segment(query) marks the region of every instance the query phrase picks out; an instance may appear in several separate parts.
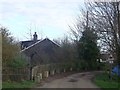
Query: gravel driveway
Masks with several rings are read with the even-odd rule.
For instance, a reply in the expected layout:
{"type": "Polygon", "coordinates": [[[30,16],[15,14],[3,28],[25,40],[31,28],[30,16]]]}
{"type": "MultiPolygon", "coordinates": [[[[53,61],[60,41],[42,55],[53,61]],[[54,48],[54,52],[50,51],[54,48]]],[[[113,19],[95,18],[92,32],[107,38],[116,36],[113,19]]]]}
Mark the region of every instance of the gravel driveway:
{"type": "Polygon", "coordinates": [[[52,80],[49,82],[44,83],[42,86],[38,86],[37,88],[99,88],[94,84],[93,84],[91,79],[93,78],[96,73],[100,73],[98,72],[83,72],[85,73],[81,73],[73,74],[63,78],[54,80],[52,82],[52,80]]]}

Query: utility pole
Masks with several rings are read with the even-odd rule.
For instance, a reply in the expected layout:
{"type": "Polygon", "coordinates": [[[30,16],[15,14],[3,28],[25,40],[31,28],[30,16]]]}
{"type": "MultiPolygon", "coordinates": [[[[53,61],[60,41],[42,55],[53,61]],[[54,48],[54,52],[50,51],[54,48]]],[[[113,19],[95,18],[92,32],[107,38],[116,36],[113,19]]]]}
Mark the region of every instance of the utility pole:
{"type": "MultiPolygon", "coordinates": [[[[120,40],[120,2],[117,2],[117,13],[118,13],[118,17],[117,18],[118,19],[118,35],[119,35],[119,40],[120,40]]],[[[120,45],[120,43],[119,44],[120,45]]],[[[120,42],[120,41],[119,42],[120,42]]]]}
{"type": "Polygon", "coordinates": [[[117,16],[118,22],[117,20],[118,24],[118,55],[117,60],[118,58],[118,63],[120,66],[120,55],[119,57],[120,53],[120,2],[117,2],[117,12],[118,16],[117,14],[118,18],[117,16]]]}
{"type": "Polygon", "coordinates": [[[88,14],[88,10],[87,12],[86,19],[87,17],[86,24],[86,28],[88,31],[88,26],[89,22],[88,17],[89,19],[88,14]]]}

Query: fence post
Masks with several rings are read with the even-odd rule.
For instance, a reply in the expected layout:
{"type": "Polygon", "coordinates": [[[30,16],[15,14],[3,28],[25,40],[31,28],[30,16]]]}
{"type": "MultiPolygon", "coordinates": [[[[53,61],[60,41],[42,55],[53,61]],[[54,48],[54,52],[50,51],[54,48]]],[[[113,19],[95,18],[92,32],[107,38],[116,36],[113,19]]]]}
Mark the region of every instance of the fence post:
{"type": "Polygon", "coordinates": [[[55,71],[54,73],[54,70],[50,70],[50,75],[54,75],[55,71]]]}
{"type": "Polygon", "coordinates": [[[73,70],[71,66],[70,71],[72,71],[73,70]]]}
{"type": "Polygon", "coordinates": [[[42,73],[39,73],[40,79],[42,79],[42,73]]]}
{"type": "Polygon", "coordinates": [[[66,72],[65,68],[64,67],[64,72],[66,72]]]}
{"type": "Polygon", "coordinates": [[[49,75],[48,71],[44,71],[44,76],[46,79],[49,75]]]}
{"type": "Polygon", "coordinates": [[[39,75],[35,75],[35,81],[36,83],[40,83],[40,76],[39,75]]]}
{"type": "Polygon", "coordinates": [[[30,67],[30,80],[32,80],[32,67],[30,67]]]}

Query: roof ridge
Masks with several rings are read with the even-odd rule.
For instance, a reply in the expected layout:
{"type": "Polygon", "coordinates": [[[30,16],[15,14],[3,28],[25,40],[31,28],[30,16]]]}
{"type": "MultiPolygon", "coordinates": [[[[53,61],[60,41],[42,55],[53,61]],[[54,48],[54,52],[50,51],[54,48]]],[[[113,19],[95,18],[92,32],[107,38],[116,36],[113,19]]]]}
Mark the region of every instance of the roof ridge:
{"type": "Polygon", "coordinates": [[[22,50],[19,52],[22,52],[30,48],[43,41],[47,39],[49,40],[58,46],[61,47],[60,45],[53,41],[47,38],[44,39],[40,41],[38,41],[35,43],[22,50]]]}
{"type": "Polygon", "coordinates": [[[59,44],[54,41],[49,39],[51,41],[55,44],[59,46],[60,48],[61,46],[59,44]]]}
{"type": "Polygon", "coordinates": [[[42,40],[40,41],[38,41],[35,43],[22,50],[19,52],[22,52],[28,49],[41,42],[42,41],[44,41],[42,40]]]}

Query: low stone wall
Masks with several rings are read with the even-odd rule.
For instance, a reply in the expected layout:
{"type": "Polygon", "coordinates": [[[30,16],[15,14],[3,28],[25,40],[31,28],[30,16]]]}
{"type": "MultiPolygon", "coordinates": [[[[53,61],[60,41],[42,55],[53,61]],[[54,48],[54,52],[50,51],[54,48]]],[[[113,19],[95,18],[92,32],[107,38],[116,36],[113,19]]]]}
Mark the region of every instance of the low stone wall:
{"type": "MultiPolygon", "coordinates": [[[[40,82],[43,78],[46,78],[53,75],[58,74],[62,72],[65,72],[68,71],[67,69],[68,69],[68,66],[66,70],[66,67],[63,67],[63,66],[65,66],[65,65],[61,65],[61,64],[47,64],[47,65],[39,65],[39,66],[35,66],[35,67],[33,67],[33,69],[32,69],[32,79],[35,80],[35,82],[40,83],[40,82]],[[62,66],[62,67],[61,66],[62,66]]],[[[72,71],[72,67],[69,68],[69,71],[72,71]]]]}

